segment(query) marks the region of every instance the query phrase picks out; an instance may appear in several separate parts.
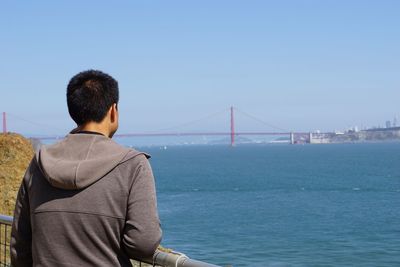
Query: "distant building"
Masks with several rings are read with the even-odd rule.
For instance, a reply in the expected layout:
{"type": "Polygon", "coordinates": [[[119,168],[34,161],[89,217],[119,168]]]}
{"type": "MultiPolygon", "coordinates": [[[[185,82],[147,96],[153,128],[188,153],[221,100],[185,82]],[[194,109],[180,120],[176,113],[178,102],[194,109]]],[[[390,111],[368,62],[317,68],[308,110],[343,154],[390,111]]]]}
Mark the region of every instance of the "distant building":
{"type": "Polygon", "coordinates": [[[386,128],[391,128],[391,121],[386,121],[386,128]]]}

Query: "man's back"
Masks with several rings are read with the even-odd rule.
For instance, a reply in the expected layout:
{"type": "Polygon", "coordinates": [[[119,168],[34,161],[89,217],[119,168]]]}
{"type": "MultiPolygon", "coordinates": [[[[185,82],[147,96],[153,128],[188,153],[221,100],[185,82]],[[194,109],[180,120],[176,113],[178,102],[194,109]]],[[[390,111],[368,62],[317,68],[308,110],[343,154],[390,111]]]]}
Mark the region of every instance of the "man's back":
{"type": "Polygon", "coordinates": [[[140,152],[120,146],[107,137],[93,133],[78,133],[69,135],[59,143],[41,150],[32,161],[24,178],[17,201],[11,244],[12,266],[51,266],[131,266],[129,258],[150,257],[161,240],[161,231],[157,211],[153,176],[146,155],[140,152]]]}

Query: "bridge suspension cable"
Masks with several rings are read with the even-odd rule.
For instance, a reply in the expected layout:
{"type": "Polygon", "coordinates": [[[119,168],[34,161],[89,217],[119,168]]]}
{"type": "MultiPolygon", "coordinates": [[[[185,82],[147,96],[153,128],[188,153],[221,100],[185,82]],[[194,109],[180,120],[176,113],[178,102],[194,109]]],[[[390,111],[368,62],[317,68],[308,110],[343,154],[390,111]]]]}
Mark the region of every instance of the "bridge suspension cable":
{"type": "Polygon", "coordinates": [[[26,119],[12,113],[8,113],[7,111],[7,116],[24,122],[28,123],[37,127],[44,128],[50,130],[56,130],[63,133],[65,132],[65,129],[61,129],[50,125],[39,123],[26,119]]]}
{"type": "Polygon", "coordinates": [[[221,110],[210,114],[206,116],[184,123],[176,125],[172,127],[165,128],[154,131],[151,132],[165,132],[169,131],[183,128],[191,125],[196,124],[200,122],[217,116],[228,111],[229,111],[230,108],[225,108],[221,110]]]}
{"type": "Polygon", "coordinates": [[[269,127],[270,128],[277,130],[286,132],[290,132],[291,131],[280,127],[278,127],[274,125],[264,121],[252,115],[241,110],[237,108],[233,108],[241,114],[258,122],[269,127]]]}

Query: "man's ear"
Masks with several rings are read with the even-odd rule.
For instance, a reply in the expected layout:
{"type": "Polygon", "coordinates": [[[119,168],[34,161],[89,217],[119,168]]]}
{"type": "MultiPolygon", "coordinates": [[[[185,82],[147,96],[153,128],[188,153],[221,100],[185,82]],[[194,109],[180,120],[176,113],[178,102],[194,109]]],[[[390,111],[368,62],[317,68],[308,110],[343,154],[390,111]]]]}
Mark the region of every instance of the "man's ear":
{"type": "Polygon", "coordinates": [[[117,105],[115,102],[110,108],[110,114],[111,122],[113,122],[117,120],[118,112],[117,105]]]}

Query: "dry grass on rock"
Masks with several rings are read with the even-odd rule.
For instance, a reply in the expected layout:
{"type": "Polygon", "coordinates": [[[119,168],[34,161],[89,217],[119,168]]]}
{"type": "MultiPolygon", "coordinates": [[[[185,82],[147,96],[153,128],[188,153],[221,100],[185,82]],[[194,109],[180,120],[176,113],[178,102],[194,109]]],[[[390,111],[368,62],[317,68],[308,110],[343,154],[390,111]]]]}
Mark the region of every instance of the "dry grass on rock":
{"type": "Polygon", "coordinates": [[[14,206],[18,190],[27,167],[29,164],[34,154],[34,150],[30,141],[19,134],[11,133],[0,134],[0,214],[13,215],[14,206]]]}

